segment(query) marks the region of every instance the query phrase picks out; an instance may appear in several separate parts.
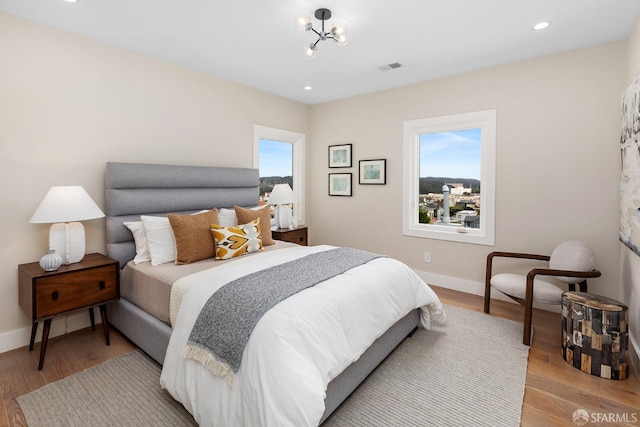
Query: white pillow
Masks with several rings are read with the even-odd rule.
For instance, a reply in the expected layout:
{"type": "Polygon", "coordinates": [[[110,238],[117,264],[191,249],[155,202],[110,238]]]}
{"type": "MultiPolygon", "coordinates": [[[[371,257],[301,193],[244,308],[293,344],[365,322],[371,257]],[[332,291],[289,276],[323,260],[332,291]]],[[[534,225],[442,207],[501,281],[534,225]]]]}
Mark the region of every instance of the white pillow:
{"type": "Polygon", "coordinates": [[[176,255],[175,244],[175,240],[172,228],[167,217],[143,216],[140,217],[144,227],[147,243],[147,247],[151,261],[151,265],[154,266],[175,261],[176,255]]]}
{"type": "Polygon", "coordinates": [[[218,210],[218,215],[219,225],[224,227],[237,226],[237,219],[235,209],[222,208],[218,210]]]}
{"type": "Polygon", "coordinates": [[[150,261],[151,259],[149,255],[145,233],[144,227],[142,221],[136,221],[134,222],[125,222],[123,223],[131,232],[133,236],[135,244],[136,250],[136,255],[133,260],[134,263],[137,264],[150,261]]]}
{"type": "MultiPolygon", "coordinates": [[[[235,209],[221,208],[218,211],[219,226],[220,225],[224,227],[237,226],[238,224],[237,218],[236,214],[235,209]]],[[[246,209],[257,210],[267,207],[266,205],[259,205],[246,209]]]]}

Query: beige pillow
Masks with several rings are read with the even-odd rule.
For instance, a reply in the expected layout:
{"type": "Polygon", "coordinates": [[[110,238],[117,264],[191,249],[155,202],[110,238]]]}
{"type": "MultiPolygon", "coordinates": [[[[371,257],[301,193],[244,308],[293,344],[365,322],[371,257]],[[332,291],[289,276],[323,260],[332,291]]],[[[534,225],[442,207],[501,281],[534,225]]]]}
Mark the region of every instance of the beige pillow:
{"type": "Polygon", "coordinates": [[[272,238],[271,230],[270,226],[271,222],[270,207],[266,204],[265,207],[257,210],[251,209],[247,209],[237,206],[233,206],[236,213],[238,224],[246,224],[256,219],[260,219],[261,239],[264,246],[276,244],[275,243],[272,238]]]}
{"type": "Polygon", "coordinates": [[[205,259],[215,257],[215,243],[210,231],[210,225],[218,222],[218,212],[215,208],[205,212],[192,215],[183,215],[169,214],[168,217],[175,237],[176,257],[175,264],[186,264],[205,259]]]}

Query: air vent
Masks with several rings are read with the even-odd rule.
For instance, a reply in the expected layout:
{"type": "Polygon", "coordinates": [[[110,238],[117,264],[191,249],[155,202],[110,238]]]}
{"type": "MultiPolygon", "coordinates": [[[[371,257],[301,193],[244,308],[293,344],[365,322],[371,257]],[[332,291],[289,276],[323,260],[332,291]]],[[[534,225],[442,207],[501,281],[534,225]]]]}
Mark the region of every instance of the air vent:
{"type": "Polygon", "coordinates": [[[377,68],[381,71],[386,71],[399,68],[403,65],[397,62],[395,62],[393,63],[387,64],[379,67],[377,68]]]}

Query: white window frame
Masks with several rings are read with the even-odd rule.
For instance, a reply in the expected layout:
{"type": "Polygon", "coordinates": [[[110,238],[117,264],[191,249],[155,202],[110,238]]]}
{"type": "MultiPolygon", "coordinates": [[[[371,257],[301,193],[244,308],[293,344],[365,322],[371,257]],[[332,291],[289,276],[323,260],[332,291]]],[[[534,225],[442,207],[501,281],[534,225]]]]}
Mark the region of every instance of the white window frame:
{"type": "Polygon", "coordinates": [[[486,110],[482,111],[405,121],[404,126],[403,160],[404,164],[403,189],[403,235],[493,246],[495,241],[495,186],[496,142],[496,110],[486,110]],[[459,228],[435,224],[420,224],[418,215],[420,160],[420,135],[426,133],[435,133],[462,130],[474,128],[481,128],[481,206],[480,229],[467,228],[459,228]]]}
{"type": "Polygon", "coordinates": [[[254,125],[253,132],[253,168],[259,168],[259,141],[262,139],[292,144],[292,156],[293,190],[297,200],[293,205],[294,212],[293,213],[300,225],[305,224],[305,178],[304,174],[305,156],[305,134],[274,128],[258,125],[254,125]]]}

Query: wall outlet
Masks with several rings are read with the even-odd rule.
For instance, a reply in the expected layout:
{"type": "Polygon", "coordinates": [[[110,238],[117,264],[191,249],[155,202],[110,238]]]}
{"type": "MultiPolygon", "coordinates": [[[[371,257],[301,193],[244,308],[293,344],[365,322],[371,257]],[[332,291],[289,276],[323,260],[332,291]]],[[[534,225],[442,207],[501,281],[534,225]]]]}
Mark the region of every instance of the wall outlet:
{"type": "Polygon", "coordinates": [[[426,263],[430,263],[431,261],[431,256],[430,252],[424,252],[424,262],[426,263]]]}

